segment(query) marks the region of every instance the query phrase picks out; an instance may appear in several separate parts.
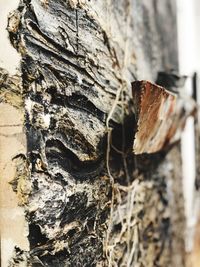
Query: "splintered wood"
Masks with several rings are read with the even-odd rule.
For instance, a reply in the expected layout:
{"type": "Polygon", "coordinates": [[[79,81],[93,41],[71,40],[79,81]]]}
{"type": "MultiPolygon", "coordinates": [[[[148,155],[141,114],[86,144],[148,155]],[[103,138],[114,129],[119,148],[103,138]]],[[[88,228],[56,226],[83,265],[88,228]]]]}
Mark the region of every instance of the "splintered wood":
{"type": "Polygon", "coordinates": [[[137,123],[137,128],[133,145],[133,149],[135,154],[149,153],[154,153],[159,151],[163,149],[168,145],[173,143],[179,140],[186,121],[187,117],[193,114],[195,109],[195,104],[191,99],[187,99],[171,92],[162,87],[147,81],[137,81],[132,83],[132,91],[134,104],[137,123]]]}

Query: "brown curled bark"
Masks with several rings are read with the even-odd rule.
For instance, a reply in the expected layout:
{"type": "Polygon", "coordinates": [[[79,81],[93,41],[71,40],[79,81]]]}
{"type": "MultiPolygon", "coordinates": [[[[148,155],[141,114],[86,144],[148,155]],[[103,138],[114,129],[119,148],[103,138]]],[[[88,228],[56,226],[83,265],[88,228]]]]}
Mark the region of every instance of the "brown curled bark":
{"type": "Polygon", "coordinates": [[[151,83],[147,81],[137,81],[132,83],[134,105],[136,112],[137,128],[136,133],[134,139],[133,149],[135,154],[154,153],[164,149],[171,144],[181,139],[181,133],[185,125],[186,119],[190,116],[194,114],[196,108],[196,104],[192,99],[188,98],[184,98],[175,93],[171,92],[160,86],[151,83]]]}

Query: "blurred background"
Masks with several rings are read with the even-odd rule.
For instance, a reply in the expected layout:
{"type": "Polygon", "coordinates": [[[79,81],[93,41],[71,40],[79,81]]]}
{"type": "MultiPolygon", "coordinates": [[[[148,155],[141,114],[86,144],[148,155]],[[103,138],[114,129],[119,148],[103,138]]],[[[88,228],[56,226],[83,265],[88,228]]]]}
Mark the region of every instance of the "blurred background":
{"type": "MultiPolygon", "coordinates": [[[[193,118],[188,118],[182,138],[182,142],[183,180],[183,188],[185,200],[185,210],[187,227],[186,236],[186,250],[188,254],[188,266],[192,267],[196,267],[200,266],[200,209],[199,200],[200,196],[199,187],[199,170],[200,160],[199,137],[199,128],[200,116],[198,111],[196,120],[193,118]]],[[[179,68],[180,74],[188,76],[185,87],[186,94],[194,95],[195,90],[195,97],[199,105],[200,102],[199,78],[200,76],[200,37],[199,33],[200,25],[200,1],[196,0],[177,0],[177,16],[179,63],[179,68]]]]}

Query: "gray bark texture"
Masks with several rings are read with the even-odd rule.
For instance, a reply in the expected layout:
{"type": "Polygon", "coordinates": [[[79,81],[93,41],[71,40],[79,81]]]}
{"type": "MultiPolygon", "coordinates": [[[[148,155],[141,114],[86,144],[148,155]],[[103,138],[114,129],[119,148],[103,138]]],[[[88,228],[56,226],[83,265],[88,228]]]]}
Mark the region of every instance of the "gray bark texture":
{"type": "MultiPolygon", "coordinates": [[[[65,0],[22,0],[17,10],[9,14],[8,29],[11,42],[21,55],[21,74],[23,102],[25,109],[25,127],[27,139],[27,155],[17,155],[18,169],[21,176],[26,176],[27,188],[20,189],[23,200],[20,204],[24,206],[29,227],[30,251],[24,251],[17,247],[9,267],[20,266],[26,262],[26,266],[73,267],[114,266],[154,267],[184,267],[184,224],[180,153],[178,144],[153,154],[134,155],[133,150],[134,134],[136,130],[135,112],[132,97],[131,82],[142,79],[155,81],[159,70],[178,69],[177,54],[176,7],[173,0],[150,0],[146,1],[128,0],[65,0]]],[[[13,190],[18,191],[19,176],[12,182],[13,190]]]]}

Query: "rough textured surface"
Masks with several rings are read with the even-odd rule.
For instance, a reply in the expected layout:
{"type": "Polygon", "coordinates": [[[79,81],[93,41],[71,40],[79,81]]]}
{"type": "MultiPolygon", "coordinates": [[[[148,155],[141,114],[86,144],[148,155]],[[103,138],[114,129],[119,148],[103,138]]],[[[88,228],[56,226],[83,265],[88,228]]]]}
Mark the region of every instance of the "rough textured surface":
{"type": "Polygon", "coordinates": [[[186,119],[194,113],[196,108],[195,102],[191,99],[183,98],[177,93],[170,92],[163,87],[151,83],[147,81],[137,81],[132,83],[134,105],[136,114],[137,126],[136,135],[135,133],[134,140],[133,149],[135,154],[154,153],[164,149],[171,144],[178,141],[181,137],[181,133],[185,125],[186,119]]]}
{"type": "MultiPolygon", "coordinates": [[[[26,115],[26,126],[28,153],[24,157],[28,161],[30,173],[29,180],[32,187],[28,200],[25,205],[29,231],[30,253],[24,255],[22,250],[16,251],[15,257],[22,264],[25,256],[32,266],[66,267],[71,266],[113,266],[162,267],[177,266],[182,267],[183,251],[183,240],[174,236],[171,224],[178,215],[178,220],[183,220],[182,209],[175,214],[172,211],[172,207],[177,205],[175,201],[169,202],[175,180],[179,190],[181,182],[169,160],[165,158],[165,152],[148,156],[149,155],[134,156],[132,152],[134,131],[136,126],[131,91],[131,82],[137,78],[156,80],[157,71],[169,68],[177,68],[176,45],[175,8],[174,1],[100,1],[22,0],[18,9],[10,15],[8,28],[11,41],[22,56],[21,66],[26,115]],[[177,248],[176,252],[179,256],[181,264],[174,263],[171,256],[173,245],[177,248]],[[176,177],[172,179],[169,185],[169,177],[176,177]]],[[[180,231],[184,229],[181,224],[180,231]]]]}

